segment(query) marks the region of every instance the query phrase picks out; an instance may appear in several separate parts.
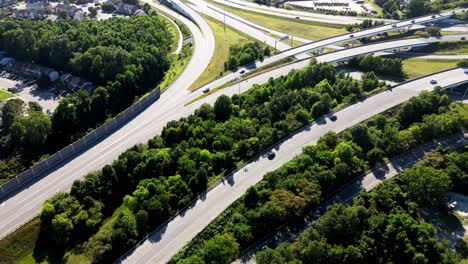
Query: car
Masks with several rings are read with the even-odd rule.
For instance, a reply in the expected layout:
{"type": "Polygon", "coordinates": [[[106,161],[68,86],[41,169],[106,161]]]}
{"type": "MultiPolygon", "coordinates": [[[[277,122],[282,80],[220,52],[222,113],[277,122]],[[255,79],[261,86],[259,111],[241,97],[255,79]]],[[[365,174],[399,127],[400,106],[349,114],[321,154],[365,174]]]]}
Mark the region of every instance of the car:
{"type": "Polygon", "coordinates": [[[462,40],[466,40],[466,38],[464,37],[459,38],[462,40]]]}
{"type": "Polygon", "coordinates": [[[437,84],[437,81],[435,79],[431,79],[430,82],[432,84],[437,84]]]}
{"type": "Polygon", "coordinates": [[[297,16],[296,19],[300,19],[301,18],[297,16]]]}
{"type": "Polygon", "coordinates": [[[267,153],[267,158],[270,160],[274,159],[276,155],[274,151],[271,151],[267,153]]]}
{"type": "Polygon", "coordinates": [[[208,87],[204,89],[203,88],[203,93],[208,93],[210,90],[210,88],[208,87]]]}
{"type": "Polygon", "coordinates": [[[455,11],[452,11],[452,14],[455,14],[455,11]]]}
{"type": "Polygon", "coordinates": [[[338,119],[337,118],[335,115],[331,115],[333,116],[330,116],[330,120],[334,122],[338,119]]]}
{"type": "Polygon", "coordinates": [[[412,20],[411,23],[415,23],[415,20],[412,20]]]}
{"type": "Polygon", "coordinates": [[[354,38],[354,34],[352,34],[348,36],[352,38],[353,36],[354,38]]]}
{"type": "Polygon", "coordinates": [[[245,70],[242,70],[238,73],[243,74],[245,73],[245,70]]]}
{"type": "Polygon", "coordinates": [[[436,18],[436,15],[432,15],[432,18],[436,18]]]}
{"type": "Polygon", "coordinates": [[[395,24],[390,25],[394,28],[398,26],[395,24]]]}
{"type": "Polygon", "coordinates": [[[261,249],[262,251],[267,249],[270,248],[266,245],[262,246],[261,249]]]}
{"type": "Polygon", "coordinates": [[[467,74],[468,74],[468,68],[466,68],[465,70],[464,68],[464,73],[467,74]]]}

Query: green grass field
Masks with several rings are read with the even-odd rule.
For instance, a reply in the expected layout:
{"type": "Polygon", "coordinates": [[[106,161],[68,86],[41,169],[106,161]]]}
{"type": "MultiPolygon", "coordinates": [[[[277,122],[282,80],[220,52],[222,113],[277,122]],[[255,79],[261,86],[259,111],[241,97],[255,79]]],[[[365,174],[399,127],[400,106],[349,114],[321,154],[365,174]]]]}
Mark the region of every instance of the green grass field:
{"type": "Polygon", "coordinates": [[[14,94],[7,91],[6,89],[0,88],[0,99],[2,102],[6,102],[9,98],[15,97],[15,95],[14,94]]]}
{"type": "Polygon", "coordinates": [[[435,60],[429,59],[412,58],[403,60],[403,68],[409,79],[415,78],[421,76],[451,68],[456,66],[458,60],[435,60]]]}
{"type": "Polygon", "coordinates": [[[213,56],[208,66],[205,70],[194,83],[190,86],[189,90],[192,90],[198,88],[220,76],[221,73],[224,72],[224,63],[227,59],[229,54],[229,47],[233,44],[239,44],[257,41],[252,38],[230,27],[226,26],[226,31],[224,31],[224,27],[223,23],[205,16],[203,16],[206,20],[212,29],[215,39],[215,48],[213,56]]]}
{"type": "Polygon", "coordinates": [[[345,33],[347,32],[342,25],[333,24],[316,22],[290,19],[271,15],[258,13],[251,11],[238,9],[233,7],[216,3],[216,5],[221,7],[234,14],[256,23],[265,27],[296,36],[314,40],[325,38],[345,33]]]}

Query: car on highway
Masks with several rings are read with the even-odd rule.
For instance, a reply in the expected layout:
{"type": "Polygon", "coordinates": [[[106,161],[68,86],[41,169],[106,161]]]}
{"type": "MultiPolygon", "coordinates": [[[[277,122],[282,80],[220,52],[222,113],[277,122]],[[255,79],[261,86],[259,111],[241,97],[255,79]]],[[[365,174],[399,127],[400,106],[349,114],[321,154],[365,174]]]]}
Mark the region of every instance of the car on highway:
{"type": "Polygon", "coordinates": [[[267,158],[270,160],[274,159],[276,157],[276,153],[272,150],[273,151],[269,151],[267,154],[267,158]]]}
{"type": "Polygon", "coordinates": [[[242,70],[238,73],[243,74],[245,73],[245,70],[242,70]]]}
{"type": "Polygon", "coordinates": [[[352,34],[348,36],[352,38],[353,36],[354,38],[354,34],[352,34]]]}
{"type": "Polygon", "coordinates": [[[394,28],[398,26],[395,24],[390,25],[394,28]]]}
{"type": "Polygon", "coordinates": [[[208,87],[204,89],[203,88],[203,93],[208,93],[210,90],[210,88],[208,87]]]}
{"type": "Polygon", "coordinates": [[[415,20],[412,20],[411,23],[415,23],[415,20]]]}
{"type": "Polygon", "coordinates": [[[464,73],[467,74],[468,74],[468,68],[466,68],[465,70],[464,68],[464,73]]]}
{"type": "Polygon", "coordinates": [[[296,19],[300,19],[301,18],[297,16],[296,19]]]}
{"type": "Polygon", "coordinates": [[[337,118],[336,115],[332,115],[331,117],[330,115],[330,120],[334,122],[338,119],[337,118]]]}
{"type": "Polygon", "coordinates": [[[437,84],[437,81],[435,79],[431,79],[430,82],[432,84],[437,84]]]}
{"type": "Polygon", "coordinates": [[[462,40],[463,40],[467,39],[464,37],[459,38],[462,40]]]}

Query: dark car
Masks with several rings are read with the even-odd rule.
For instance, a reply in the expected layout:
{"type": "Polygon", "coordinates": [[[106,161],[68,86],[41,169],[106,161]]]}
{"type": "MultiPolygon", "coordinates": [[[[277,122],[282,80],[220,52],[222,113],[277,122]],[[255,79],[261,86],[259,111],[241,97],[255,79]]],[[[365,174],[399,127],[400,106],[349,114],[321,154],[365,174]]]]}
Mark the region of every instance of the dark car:
{"type": "Polygon", "coordinates": [[[464,37],[459,38],[462,40],[463,40],[467,39],[464,37]]]}
{"type": "Polygon", "coordinates": [[[205,88],[204,90],[203,88],[203,93],[208,93],[210,90],[210,88],[205,88]]]}
{"type": "Polygon", "coordinates": [[[269,152],[268,152],[267,156],[269,160],[270,160],[274,159],[276,155],[275,152],[271,151],[269,152]]]}
{"type": "Polygon", "coordinates": [[[330,120],[334,122],[335,120],[336,122],[337,118],[335,115],[331,115],[333,116],[330,116],[330,120]]]}
{"type": "Polygon", "coordinates": [[[353,36],[354,38],[354,34],[352,34],[348,36],[352,38],[353,36]]]}
{"type": "Polygon", "coordinates": [[[245,73],[245,70],[242,70],[238,73],[243,74],[245,73]]]}

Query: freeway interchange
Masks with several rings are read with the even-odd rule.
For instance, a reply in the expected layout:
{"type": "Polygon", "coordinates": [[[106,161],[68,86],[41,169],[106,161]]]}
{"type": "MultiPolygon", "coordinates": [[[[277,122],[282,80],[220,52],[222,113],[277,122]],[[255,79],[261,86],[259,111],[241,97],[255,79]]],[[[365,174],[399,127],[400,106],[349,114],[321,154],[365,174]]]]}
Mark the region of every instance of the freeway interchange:
{"type": "MultiPolygon", "coordinates": [[[[277,47],[283,52],[244,68],[245,72],[271,64],[295,55],[299,61],[259,74],[239,83],[228,87],[188,105],[185,104],[200,96],[202,88],[190,94],[187,89],[201,74],[209,63],[214,51],[214,36],[209,26],[198,12],[203,12],[217,19],[221,19],[220,12],[201,6],[205,3],[200,0],[194,1],[196,5],[190,6],[177,0],[172,2],[188,17],[181,16],[176,12],[164,6],[158,5],[149,0],[144,0],[149,4],[184,23],[190,30],[195,44],[191,60],[184,71],[152,105],[121,128],[79,155],[68,161],[30,185],[7,198],[2,198],[0,209],[0,238],[3,238],[31,219],[37,216],[43,203],[57,192],[68,191],[73,182],[90,172],[100,169],[117,158],[125,150],[138,143],[142,143],[160,133],[167,122],[187,116],[204,103],[213,103],[220,94],[233,95],[240,91],[245,92],[254,84],[261,84],[267,82],[269,78],[287,74],[290,70],[302,68],[308,64],[310,57],[307,52],[325,47],[407,27],[413,27],[449,17],[453,15],[453,11],[399,22],[353,33],[345,34],[309,43],[293,48],[283,43],[277,47]]],[[[468,76],[461,67],[408,82],[347,107],[336,113],[337,121],[331,121],[329,117],[323,117],[321,124],[314,123],[274,146],[278,153],[273,161],[261,156],[246,164],[247,171],[241,170],[233,174],[234,184],[220,184],[208,192],[204,201],[196,201],[194,206],[185,212],[184,216],[177,216],[166,225],[163,232],[157,231],[151,235],[158,238],[146,240],[137,248],[120,260],[125,263],[161,263],[166,262],[228,206],[242,195],[247,188],[260,181],[265,173],[276,169],[299,153],[304,145],[314,144],[320,136],[329,131],[339,132],[368,118],[403,102],[423,90],[430,90],[434,87],[428,83],[432,79],[436,79],[442,88],[468,82],[468,76]]],[[[433,42],[452,40],[457,40],[466,35],[455,35],[438,38],[419,38],[382,42],[337,51],[316,57],[318,62],[338,62],[360,55],[423,45],[433,42]]],[[[228,18],[225,22],[273,47],[275,40],[252,23],[247,23],[234,18],[228,18]]],[[[216,87],[235,80],[242,76],[242,69],[213,81],[209,86],[216,87]]],[[[464,11],[456,9],[455,13],[464,11]]]]}

